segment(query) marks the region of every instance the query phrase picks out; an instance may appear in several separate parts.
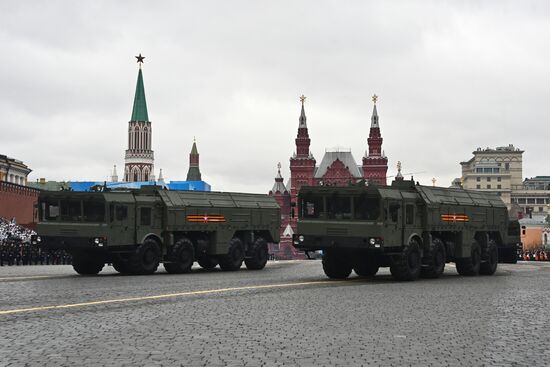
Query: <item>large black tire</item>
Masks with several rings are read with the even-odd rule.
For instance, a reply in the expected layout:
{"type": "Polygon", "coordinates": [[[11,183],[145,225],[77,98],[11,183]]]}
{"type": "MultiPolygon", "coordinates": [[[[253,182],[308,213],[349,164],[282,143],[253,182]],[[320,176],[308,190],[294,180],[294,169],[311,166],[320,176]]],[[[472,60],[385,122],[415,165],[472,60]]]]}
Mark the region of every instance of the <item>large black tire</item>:
{"type": "Polygon", "coordinates": [[[390,267],[390,271],[394,279],[401,281],[410,281],[418,279],[421,269],[421,260],[419,246],[418,242],[413,239],[404,249],[401,255],[393,258],[390,267]]]}
{"type": "Polygon", "coordinates": [[[218,264],[218,259],[214,257],[208,256],[204,256],[197,259],[198,264],[204,269],[211,270],[209,269],[214,269],[218,264]]]}
{"type": "Polygon", "coordinates": [[[496,272],[498,265],[498,249],[495,241],[491,240],[490,239],[487,250],[482,259],[480,266],[479,273],[482,275],[492,275],[496,272]]]}
{"type": "Polygon", "coordinates": [[[444,245],[442,241],[436,238],[432,243],[432,247],[429,252],[425,257],[420,273],[420,277],[425,278],[439,278],[443,274],[445,266],[446,260],[446,256],[445,249],[444,245]]]}
{"type": "Polygon", "coordinates": [[[375,276],[379,269],[379,264],[375,256],[361,255],[357,257],[357,258],[353,267],[354,272],[359,276],[364,277],[370,277],[375,276]]]}
{"type": "Polygon", "coordinates": [[[345,252],[334,250],[325,250],[323,256],[322,261],[323,269],[325,273],[329,278],[334,279],[346,279],[351,274],[352,268],[352,263],[349,254],[345,252]]]}
{"type": "Polygon", "coordinates": [[[515,246],[514,247],[502,248],[498,250],[500,263],[501,262],[511,264],[516,264],[518,260],[518,254],[516,249],[515,246]]]}
{"type": "Polygon", "coordinates": [[[190,272],[195,259],[194,248],[193,244],[190,240],[186,238],[182,238],[176,242],[172,249],[170,256],[170,262],[164,263],[164,267],[168,273],[175,274],[189,273],[190,272]]]}
{"type": "Polygon", "coordinates": [[[465,276],[474,276],[479,274],[480,267],[481,263],[481,252],[480,247],[477,241],[473,241],[471,248],[471,253],[470,257],[464,258],[456,258],[456,267],[458,274],[465,276]]]}
{"type": "Polygon", "coordinates": [[[132,274],[145,275],[153,274],[157,269],[159,265],[161,253],[160,248],[156,241],[148,239],[137,247],[130,257],[128,263],[128,269],[132,274]]]}
{"type": "Polygon", "coordinates": [[[235,237],[230,241],[229,246],[228,253],[220,257],[220,261],[219,264],[221,269],[225,271],[235,271],[239,269],[242,265],[244,258],[244,251],[242,243],[240,239],[235,237]]]}
{"type": "Polygon", "coordinates": [[[122,274],[129,274],[130,272],[130,270],[127,261],[123,260],[116,260],[112,262],[113,268],[118,272],[122,274]]]}
{"type": "Polygon", "coordinates": [[[73,260],[72,262],[73,268],[78,274],[83,275],[95,275],[99,273],[104,267],[104,263],[102,260],[83,254],[73,254],[73,260]]]}
{"type": "Polygon", "coordinates": [[[250,253],[250,257],[244,259],[247,269],[252,270],[260,270],[264,268],[268,260],[268,246],[266,241],[262,238],[257,238],[252,247],[250,253]]]}

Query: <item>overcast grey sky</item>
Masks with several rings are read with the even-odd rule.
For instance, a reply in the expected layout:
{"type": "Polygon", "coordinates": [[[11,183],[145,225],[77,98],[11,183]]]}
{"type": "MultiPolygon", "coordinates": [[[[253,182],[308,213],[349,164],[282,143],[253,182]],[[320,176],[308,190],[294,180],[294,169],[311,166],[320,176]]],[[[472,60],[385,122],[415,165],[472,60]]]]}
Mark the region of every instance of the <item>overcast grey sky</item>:
{"type": "Polygon", "coordinates": [[[442,187],[461,175],[459,161],[468,160],[477,147],[492,147],[512,144],[524,150],[524,176],[549,175],[550,3],[546,1],[212,1],[0,1],[0,113],[0,153],[23,160],[32,170],[29,180],[106,180],[114,163],[122,177],[127,139],[127,124],[130,117],[138,69],[134,56],[141,52],[146,57],[143,69],[149,116],[152,122],[156,175],[161,167],[167,180],[185,180],[193,137],[197,139],[202,174],[215,190],[269,192],[280,161],[285,181],[289,176],[289,158],[294,152],[300,106],[298,96],[305,94],[311,149],[319,164],[327,147],[350,147],[359,165],[367,145],[373,93],[379,95],[378,107],[384,149],[389,159],[389,175],[395,174],[397,160],[402,161],[404,172],[425,172],[413,175],[423,184],[430,184],[433,176],[442,187]]]}

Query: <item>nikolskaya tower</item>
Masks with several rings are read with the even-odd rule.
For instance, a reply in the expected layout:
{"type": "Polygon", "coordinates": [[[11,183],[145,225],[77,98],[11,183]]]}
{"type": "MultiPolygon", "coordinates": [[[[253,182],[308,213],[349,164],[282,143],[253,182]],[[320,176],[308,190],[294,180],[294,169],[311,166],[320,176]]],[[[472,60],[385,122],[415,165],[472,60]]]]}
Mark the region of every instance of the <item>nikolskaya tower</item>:
{"type": "Polygon", "coordinates": [[[128,124],[128,148],[125,153],[125,164],[124,181],[128,182],[147,181],[154,181],[154,153],[152,149],[152,129],[151,122],[148,117],[147,107],[144,89],[142,70],[142,66],[145,57],[140,54],[136,58],[139,65],[139,69],[131,119],[128,124]]]}

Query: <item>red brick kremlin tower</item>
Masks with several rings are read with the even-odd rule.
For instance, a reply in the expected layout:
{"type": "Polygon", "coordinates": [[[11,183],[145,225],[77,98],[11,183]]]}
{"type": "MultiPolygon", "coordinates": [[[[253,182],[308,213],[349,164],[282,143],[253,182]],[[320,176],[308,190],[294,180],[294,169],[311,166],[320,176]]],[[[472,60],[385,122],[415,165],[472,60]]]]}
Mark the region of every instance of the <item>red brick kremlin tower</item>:
{"type": "Polygon", "coordinates": [[[388,160],[383,151],[382,146],[383,139],[380,132],[379,121],[376,104],[378,97],[376,94],[372,97],[374,104],[371,120],[371,124],[369,136],[367,140],[369,148],[368,151],[363,158],[363,164],[362,168],[363,172],[363,176],[369,183],[373,183],[379,185],[386,185],[386,179],[388,166],[387,165],[388,160]]]}
{"type": "Polygon", "coordinates": [[[145,57],[140,55],[135,57],[139,65],[139,69],[135,95],[131,119],[128,124],[128,148],[125,153],[125,166],[124,181],[128,182],[145,181],[154,181],[154,153],[152,149],[152,130],[151,123],[148,118],[147,108],[144,89],[143,79],[141,66],[145,57]]]}
{"type": "Polygon", "coordinates": [[[199,165],[199,155],[195,139],[193,143],[192,149],[189,155],[189,169],[187,175],[186,181],[200,181],[202,180],[199,165]]]}

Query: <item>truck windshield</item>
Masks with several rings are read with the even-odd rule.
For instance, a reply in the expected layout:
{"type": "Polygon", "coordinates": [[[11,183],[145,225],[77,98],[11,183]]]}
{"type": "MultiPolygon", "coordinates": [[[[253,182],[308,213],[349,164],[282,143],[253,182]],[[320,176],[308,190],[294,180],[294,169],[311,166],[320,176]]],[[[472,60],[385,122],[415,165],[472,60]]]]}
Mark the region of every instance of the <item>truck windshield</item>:
{"type": "Polygon", "coordinates": [[[87,200],[64,199],[59,200],[55,199],[45,199],[39,204],[40,218],[43,221],[57,221],[57,220],[65,222],[105,222],[105,203],[101,200],[87,200]]]}
{"type": "Polygon", "coordinates": [[[55,221],[58,219],[59,215],[59,204],[57,200],[45,200],[41,202],[39,206],[39,210],[40,220],[47,222],[48,221],[55,221]]]}
{"type": "Polygon", "coordinates": [[[381,210],[379,197],[363,195],[358,197],[346,196],[341,196],[337,194],[329,195],[317,195],[309,194],[303,196],[299,201],[299,217],[311,219],[334,219],[338,220],[342,219],[355,220],[375,220],[379,219],[381,210]]]}
{"type": "Polygon", "coordinates": [[[354,198],[354,211],[356,219],[365,220],[375,220],[379,219],[380,215],[380,200],[376,197],[369,197],[365,195],[354,198]]]}
{"type": "Polygon", "coordinates": [[[324,200],[323,196],[308,195],[302,199],[300,203],[300,211],[299,216],[302,218],[325,218],[324,200]]]}

